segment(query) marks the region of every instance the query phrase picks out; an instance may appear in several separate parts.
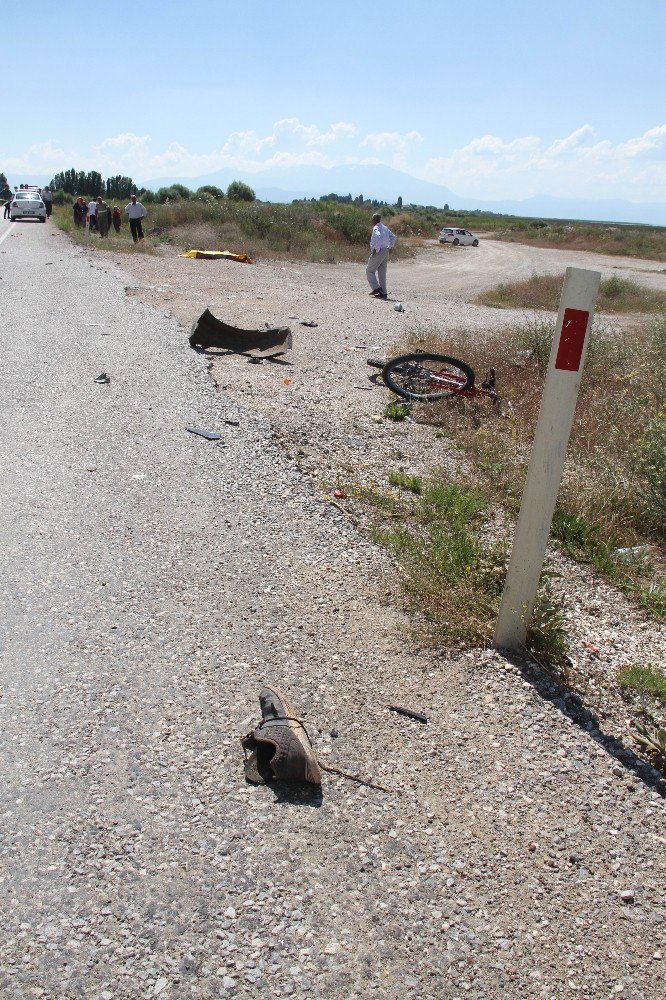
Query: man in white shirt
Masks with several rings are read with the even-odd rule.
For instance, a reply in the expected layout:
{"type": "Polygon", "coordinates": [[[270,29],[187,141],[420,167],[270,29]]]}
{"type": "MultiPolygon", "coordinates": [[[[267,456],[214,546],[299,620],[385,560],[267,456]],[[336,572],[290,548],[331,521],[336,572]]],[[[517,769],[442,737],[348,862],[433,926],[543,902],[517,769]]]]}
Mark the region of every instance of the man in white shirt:
{"type": "Polygon", "coordinates": [[[137,200],[137,195],[132,195],[130,203],[126,206],[125,211],[129,218],[131,234],[135,243],[144,238],[141,220],[146,217],[147,212],[144,206],[137,200]]]}
{"type": "Polygon", "coordinates": [[[90,232],[96,228],[96,220],[97,202],[94,198],[89,201],[88,205],[89,227],[90,232]]]}
{"type": "Polygon", "coordinates": [[[381,223],[381,215],[376,213],[372,217],[373,226],[370,243],[371,252],[366,271],[366,276],[372,290],[370,295],[383,300],[387,299],[386,283],[387,267],[390,251],[396,243],[396,236],[390,229],[381,223]]]}

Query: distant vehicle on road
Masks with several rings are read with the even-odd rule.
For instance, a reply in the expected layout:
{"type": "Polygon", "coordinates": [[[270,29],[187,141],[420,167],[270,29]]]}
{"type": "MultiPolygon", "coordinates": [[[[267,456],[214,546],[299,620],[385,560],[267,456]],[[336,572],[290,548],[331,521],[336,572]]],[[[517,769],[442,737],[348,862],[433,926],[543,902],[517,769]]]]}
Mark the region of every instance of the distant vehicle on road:
{"type": "Polygon", "coordinates": [[[46,222],[46,207],[37,190],[26,189],[17,191],[13,196],[10,208],[10,217],[11,221],[21,218],[38,218],[40,222],[46,222]]]}
{"type": "Polygon", "coordinates": [[[457,245],[471,245],[475,247],[479,245],[479,240],[470,232],[464,229],[446,227],[441,230],[439,234],[439,244],[450,243],[457,245]]]}

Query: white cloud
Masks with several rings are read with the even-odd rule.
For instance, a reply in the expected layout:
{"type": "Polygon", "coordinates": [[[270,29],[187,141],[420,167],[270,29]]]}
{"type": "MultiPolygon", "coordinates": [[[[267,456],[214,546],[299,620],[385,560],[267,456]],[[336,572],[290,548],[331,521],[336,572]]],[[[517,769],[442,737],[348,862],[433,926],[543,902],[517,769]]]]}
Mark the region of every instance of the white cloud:
{"type": "Polygon", "coordinates": [[[652,153],[662,152],[666,147],[666,125],[662,125],[649,130],[639,137],[631,139],[617,147],[621,155],[631,158],[648,155],[652,153]]]}
{"type": "Polygon", "coordinates": [[[589,145],[588,140],[591,142],[595,135],[594,129],[588,123],[576,130],[566,137],[561,139],[555,140],[546,151],[546,155],[554,157],[565,155],[576,149],[589,145]]]}
{"type": "Polygon", "coordinates": [[[31,145],[23,154],[17,156],[2,156],[2,169],[7,175],[12,174],[54,173],[64,169],[69,169],[74,163],[78,164],[77,153],[73,151],[66,151],[53,141],[47,141],[31,145]]]}
{"type": "Polygon", "coordinates": [[[326,167],[347,164],[384,164],[445,185],[465,197],[492,198],[523,198],[542,193],[583,197],[621,197],[638,201],[666,201],[666,124],[657,125],[640,135],[617,142],[598,136],[593,124],[585,123],[563,136],[547,140],[535,135],[504,137],[488,132],[438,156],[426,155],[427,139],[418,130],[362,133],[354,123],[342,121],[323,126],[288,117],[276,121],[264,134],[255,130],[237,131],[222,137],[215,149],[195,153],[176,140],[160,150],[150,136],[127,132],[108,137],[95,146],[71,150],[52,140],[33,145],[18,156],[9,156],[0,149],[0,167],[18,182],[22,174],[53,173],[73,166],[77,169],[96,169],[105,174],[125,173],[140,181],[166,175],[192,178],[228,167],[249,177],[277,168],[286,169],[308,165],[326,167]]]}
{"type": "Polygon", "coordinates": [[[464,195],[482,198],[523,198],[543,193],[576,197],[619,197],[637,201],[666,201],[666,164],[663,153],[666,148],[666,125],[656,126],[638,137],[617,144],[605,139],[596,140],[596,132],[591,125],[585,124],[563,137],[549,143],[537,136],[519,137],[508,141],[496,136],[488,135],[475,139],[445,156],[428,159],[418,174],[429,180],[443,184],[464,195]]]}

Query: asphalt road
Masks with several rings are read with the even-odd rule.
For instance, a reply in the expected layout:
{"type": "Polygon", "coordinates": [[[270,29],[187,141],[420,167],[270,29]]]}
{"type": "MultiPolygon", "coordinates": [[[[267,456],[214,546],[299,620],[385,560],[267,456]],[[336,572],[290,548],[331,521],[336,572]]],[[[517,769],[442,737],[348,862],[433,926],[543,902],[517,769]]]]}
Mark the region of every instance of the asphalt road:
{"type": "Polygon", "coordinates": [[[15,226],[0,247],[0,291],[3,311],[0,554],[2,575],[0,741],[0,996],[9,998],[260,997],[453,997],[655,996],[663,985],[664,919],[663,785],[621,748],[613,755],[591,719],[578,723],[555,687],[534,682],[491,652],[442,659],[419,649],[378,579],[385,559],[337,510],[326,504],[274,440],[270,425],[215,390],[205,365],[172,319],[126,295],[123,268],[75,246],[48,225],[15,226]],[[258,690],[264,679],[283,685],[307,720],[321,759],[385,784],[388,795],[326,774],[321,795],[245,785],[239,738],[258,719],[258,690]],[[385,709],[393,701],[428,710],[428,726],[409,722],[385,709]],[[224,447],[186,433],[187,424],[220,430],[224,447]],[[108,386],[94,383],[101,370],[112,377],[108,386]]]}

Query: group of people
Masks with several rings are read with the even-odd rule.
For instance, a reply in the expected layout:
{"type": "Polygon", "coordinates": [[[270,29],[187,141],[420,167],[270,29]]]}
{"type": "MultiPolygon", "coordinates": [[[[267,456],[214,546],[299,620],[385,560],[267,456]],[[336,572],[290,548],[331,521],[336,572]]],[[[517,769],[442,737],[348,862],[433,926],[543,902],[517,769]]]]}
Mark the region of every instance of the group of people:
{"type": "MultiPolygon", "coordinates": [[[[120,233],[123,217],[118,205],[111,206],[100,196],[86,203],[83,197],[79,196],[73,204],[73,215],[75,227],[84,228],[87,223],[90,232],[97,231],[102,238],[107,236],[112,226],[116,232],[120,233]]],[[[131,200],[125,208],[125,212],[129,219],[131,235],[135,243],[144,238],[142,221],[147,215],[146,209],[137,199],[137,195],[132,195],[131,200]]]]}
{"type": "MultiPolygon", "coordinates": [[[[372,217],[371,251],[366,270],[366,276],[371,288],[370,296],[387,300],[387,268],[390,250],[394,247],[396,240],[395,234],[381,222],[381,214],[375,213],[372,217]]],[[[75,227],[84,228],[88,225],[90,232],[97,231],[102,238],[107,236],[112,226],[116,233],[120,232],[123,219],[118,205],[109,206],[101,195],[86,202],[82,196],[77,197],[73,205],[73,216],[75,227]]],[[[135,243],[144,238],[142,220],[148,215],[146,210],[135,194],[125,208],[125,214],[128,216],[132,238],[135,243]]],[[[53,194],[47,185],[40,193],[46,207],[47,217],[52,214],[53,194]]],[[[4,206],[4,218],[10,218],[10,207],[13,196],[10,191],[4,206]]],[[[15,191],[27,189],[28,185],[21,184],[15,191]]]]}

